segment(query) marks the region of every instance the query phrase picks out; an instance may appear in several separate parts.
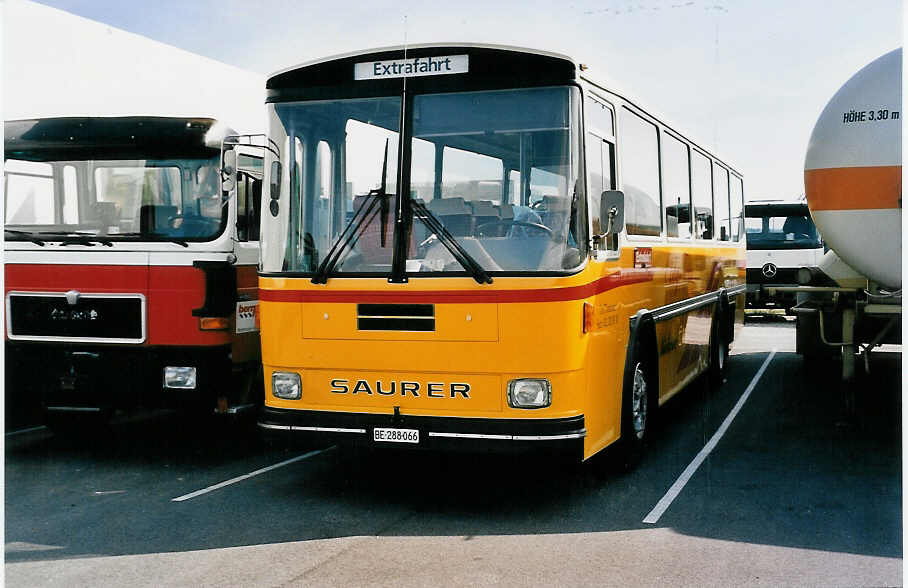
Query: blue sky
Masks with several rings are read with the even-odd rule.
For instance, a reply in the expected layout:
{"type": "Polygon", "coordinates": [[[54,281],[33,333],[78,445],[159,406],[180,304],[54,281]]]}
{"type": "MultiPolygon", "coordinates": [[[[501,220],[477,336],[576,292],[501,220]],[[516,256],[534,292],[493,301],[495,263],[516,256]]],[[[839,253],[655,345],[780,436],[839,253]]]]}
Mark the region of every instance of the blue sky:
{"type": "Polygon", "coordinates": [[[90,0],[43,0],[49,5],[249,70],[266,73],[319,57],[371,47],[424,42],[465,41],[519,45],[566,53],[591,66],[591,74],[619,82],[619,88],[639,98],[644,107],[656,110],[693,138],[712,149],[744,174],[746,198],[793,197],[803,192],[803,163],[808,137],[820,111],[839,86],[867,62],[902,44],[903,4],[895,0],[874,0],[870,2],[803,0],[637,0],[486,2],[473,0],[433,1],[313,2],[285,0],[157,0],[153,2],[90,0]]]}

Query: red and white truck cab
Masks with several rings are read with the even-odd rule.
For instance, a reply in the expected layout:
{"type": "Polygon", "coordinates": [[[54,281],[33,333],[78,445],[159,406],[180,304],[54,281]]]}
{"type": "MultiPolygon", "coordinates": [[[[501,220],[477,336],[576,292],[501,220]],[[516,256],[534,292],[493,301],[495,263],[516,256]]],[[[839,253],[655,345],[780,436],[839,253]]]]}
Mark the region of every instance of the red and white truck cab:
{"type": "Polygon", "coordinates": [[[257,317],[261,159],[223,156],[223,142],[233,131],[211,118],[138,117],[48,118],[5,122],[4,202],[5,206],[5,310],[7,403],[29,399],[40,403],[51,423],[85,412],[108,416],[115,410],[143,407],[197,409],[232,414],[261,404],[262,381],[257,317]],[[239,168],[223,174],[226,160],[239,168]]]}

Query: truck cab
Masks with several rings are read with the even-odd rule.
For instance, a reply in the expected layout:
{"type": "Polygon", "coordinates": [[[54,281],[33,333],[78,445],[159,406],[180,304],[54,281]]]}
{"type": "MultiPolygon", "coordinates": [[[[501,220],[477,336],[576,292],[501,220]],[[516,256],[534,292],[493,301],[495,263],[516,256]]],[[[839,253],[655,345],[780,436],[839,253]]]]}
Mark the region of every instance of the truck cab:
{"type": "Polygon", "coordinates": [[[234,132],[213,118],[137,117],[49,118],[5,122],[5,218],[6,390],[7,406],[37,405],[49,421],[60,422],[80,413],[107,416],[119,409],[172,407],[234,414],[261,403],[260,349],[257,328],[257,271],[262,159],[241,157],[228,185],[223,182],[224,140],[234,132]]]}
{"type": "Polygon", "coordinates": [[[772,200],[768,201],[755,201],[745,205],[745,227],[747,242],[747,288],[746,305],[751,308],[781,308],[789,312],[796,302],[794,293],[786,292],[769,293],[766,288],[782,286],[794,286],[798,284],[797,273],[802,268],[816,268],[824,254],[823,241],[810,215],[806,202],[772,200]]]}

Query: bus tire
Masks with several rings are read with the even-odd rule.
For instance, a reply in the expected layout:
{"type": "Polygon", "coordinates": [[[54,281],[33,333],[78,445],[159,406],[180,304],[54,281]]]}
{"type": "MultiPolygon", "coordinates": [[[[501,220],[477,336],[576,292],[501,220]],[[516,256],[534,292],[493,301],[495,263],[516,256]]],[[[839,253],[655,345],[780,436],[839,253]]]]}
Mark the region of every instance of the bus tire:
{"type": "Polygon", "coordinates": [[[629,375],[623,387],[622,398],[620,456],[623,467],[630,468],[635,467],[642,457],[655,421],[655,411],[657,407],[657,390],[658,382],[656,378],[652,359],[644,350],[644,346],[639,344],[635,346],[630,365],[629,375]]]}
{"type": "Polygon", "coordinates": [[[720,314],[714,319],[710,342],[710,355],[709,380],[712,387],[717,387],[722,384],[727,367],[729,352],[729,343],[722,327],[722,314],[720,314]]]}

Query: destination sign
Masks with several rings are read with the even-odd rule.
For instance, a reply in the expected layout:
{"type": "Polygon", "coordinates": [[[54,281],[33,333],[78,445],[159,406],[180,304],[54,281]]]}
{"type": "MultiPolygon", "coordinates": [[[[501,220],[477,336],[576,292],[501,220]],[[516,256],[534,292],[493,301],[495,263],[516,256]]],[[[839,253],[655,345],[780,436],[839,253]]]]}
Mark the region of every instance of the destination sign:
{"type": "Polygon", "coordinates": [[[469,72],[469,64],[468,55],[454,55],[452,56],[442,56],[420,57],[409,59],[356,63],[354,70],[354,80],[364,80],[441,75],[469,72]]]}

